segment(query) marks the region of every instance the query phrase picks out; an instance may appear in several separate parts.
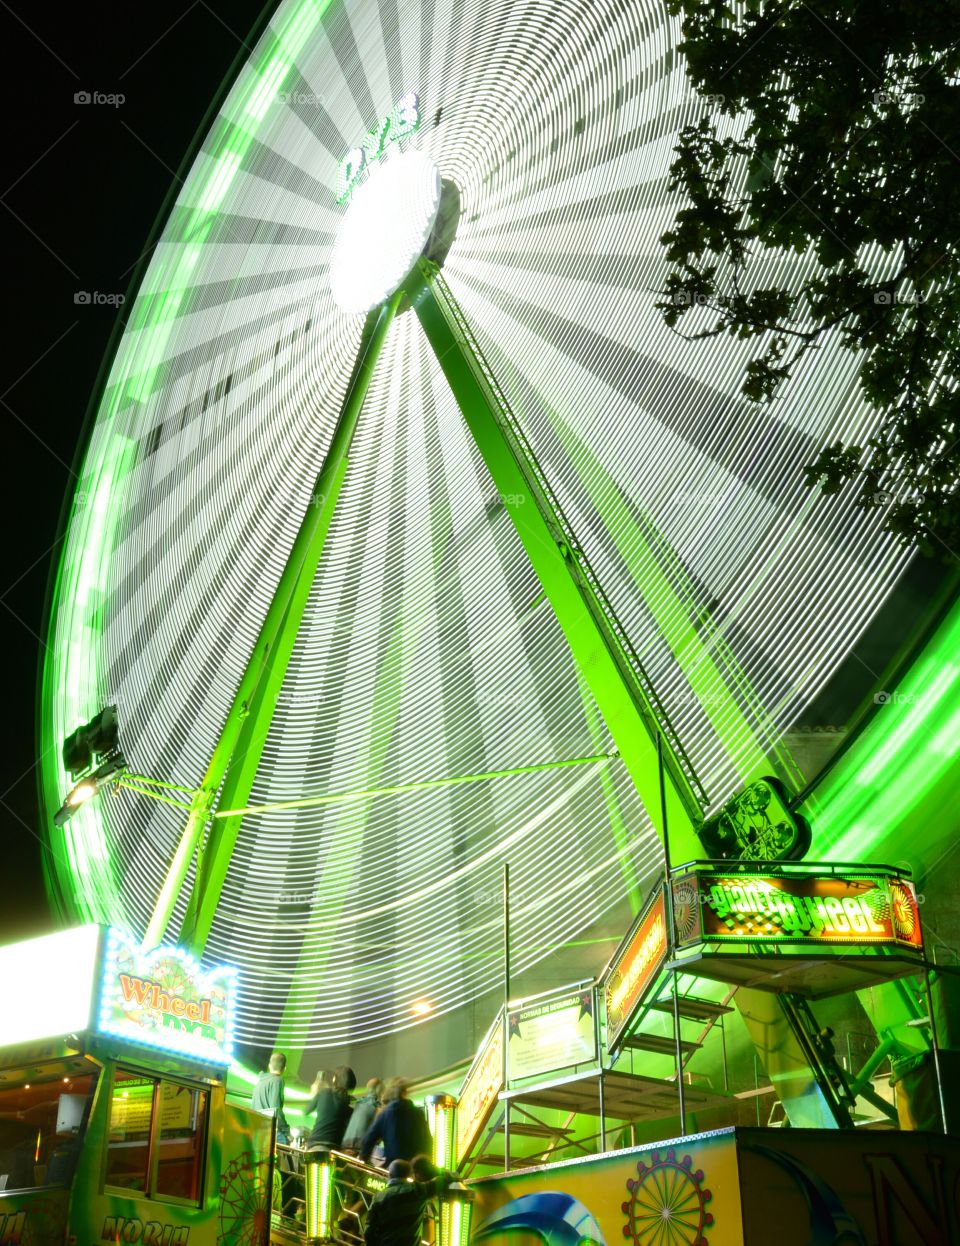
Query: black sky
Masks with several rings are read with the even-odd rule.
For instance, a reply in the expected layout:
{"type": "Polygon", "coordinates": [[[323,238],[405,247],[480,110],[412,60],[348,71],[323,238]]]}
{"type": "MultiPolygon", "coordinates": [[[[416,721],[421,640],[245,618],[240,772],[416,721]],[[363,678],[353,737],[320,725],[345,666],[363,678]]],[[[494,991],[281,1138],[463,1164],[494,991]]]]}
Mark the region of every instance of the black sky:
{"type": "Polygon", "coordinates": [[[197,0],[193,3],[40,6],[22,1],[0,7],[5,69],[2,83],[6,121],[0,192],[6,344],[0,377],[6,486],[1,491],[6,553],[0,571],[0,616],[6,659],[0,770],[0,836],[4,902],[0,904],[0,943],[52,927],[42,882],[37,789],[37,671],[46,628],[45,601],[51,566],[59,547],[61,509],[74,481],[85,416],[118,313],[114,306],[76,303],[77,292],[132,295],[129,282],[197,130],[261,17],[261,0],[197,0]],[[124,96],[123,102],[74,102],[77,93],[124,96]]]}

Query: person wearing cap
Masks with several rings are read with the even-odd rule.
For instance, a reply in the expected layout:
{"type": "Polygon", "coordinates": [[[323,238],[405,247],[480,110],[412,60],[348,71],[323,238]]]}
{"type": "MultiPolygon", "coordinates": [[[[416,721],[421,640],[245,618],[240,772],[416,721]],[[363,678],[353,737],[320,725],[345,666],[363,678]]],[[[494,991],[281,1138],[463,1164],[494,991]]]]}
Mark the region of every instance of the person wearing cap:
{"type": "Polygon", "coordinates": [[[415,1156],[427,1153],[432,1149],[432,1140],[425,1115],[407,1096],[409,1083],[404,1078],[393,1078],[388,1084],[384,1096],[384,1105],[364,1135],[360,1145],[359,1158],[367,1163],[378,1142],[382,1141],[384,1149],[384,1162],[387,1167],[395,1160],[400,1159],[410,1162],[415,1156]]]}
{"type": "Polygon", "coordinates": [[[427,1203],[456,1179],[456,1174],[438,1170],[425,1155],[417,1155],[411,1163],[401,1159],[394,1159],[388,1166],[388,1182],[386,1187],[375,1195],[367,1214],[364,1232],[366,1246],[420,1246],[423,1239],[423,1222],[427,1203]]]}

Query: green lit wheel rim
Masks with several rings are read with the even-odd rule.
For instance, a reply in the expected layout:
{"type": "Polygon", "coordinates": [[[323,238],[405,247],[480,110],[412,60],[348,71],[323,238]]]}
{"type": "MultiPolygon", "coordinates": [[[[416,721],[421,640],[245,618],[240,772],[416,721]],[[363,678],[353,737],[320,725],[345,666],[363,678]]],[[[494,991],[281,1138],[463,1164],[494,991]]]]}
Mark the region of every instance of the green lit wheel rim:
{"type": "Polygon", "coordinates": [[[702,1170],[694,1170],[689,1154],[679,1158],[672,1148],[664,1154],[654,1153],[649,1165],[642,1161],[637,1164],[638,1176],[627,1181],[630,1198],[621,1205],[627,1220],[622,1233],[638,1246],[710,1246],[702,1231],[713,1224],[713,1214],[706,1208],[712,1197],[711,1191],[703,1186],[704,1174],[702,1170]]]}
{"type": "MultiPolygon", "coordinates": [[[[662,0],[285,0],[228,94],[186,178],[130,311],[86,450],[53,600],[43,687],[43,796],[51,816],[68,786],[59,759],[62,740],[106,703],[119,705],[123,749],[134,771],[193,786],[201,780],[311,492],[357,349],[362,318],[341,313],[329,294],[330,259],[343,212],[333,193],[339,161],[406,91],[419,92],[424,122],[409,142],[460,189],[461,221],[443,269],[717,807],[766,762],[840,666],[901,575],[908,559],[848,491],[818,502],[804,490],[801,467],[835,439],[869,440],[870,421],[853,397],[853,363],[827,344],[774,409],[748,409],[734,395],[746,355],[736,342],[681,348],[652,307],[663,267],[659,238],[675,214],[666,189],[673,137],[704,110],[688,88],[662,0]]],[[[346,481],[250,798],[257,805],[605,753],[611,742],[414,318],[402,314],[392,327],[365,406],[346,481]]],[[[619,935],[660,860],[660,845],[620,760],[510,779],[243,819],[206,953],[240,968],[239,1043],[320,1049],[385,1037],[415,1023],[409,1004],[422,996],[453,1021],[499,983],[499,873],[509,858],[513,882],[513,964],[518,975],[586,934],[619,935]]],[[[67,916],[145,930],[184,824],[182,811],[124,792],[85,805],[62,830],[47,829],[52,886],[67,916]]],[[[798,272],[790,256],[771,277],[798,272]]],[[[176,933],[190,879],[171,923],[176,933]]]]}

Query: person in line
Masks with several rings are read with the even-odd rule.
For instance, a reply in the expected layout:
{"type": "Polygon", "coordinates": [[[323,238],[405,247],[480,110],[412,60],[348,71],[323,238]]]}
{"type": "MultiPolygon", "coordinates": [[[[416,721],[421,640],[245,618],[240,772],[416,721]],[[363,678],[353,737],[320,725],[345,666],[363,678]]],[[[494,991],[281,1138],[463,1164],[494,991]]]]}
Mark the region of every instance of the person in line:
{"type": "Polygon", "coordinates": [[[269,1059],[268,1070],[261,1074],[252,1092],[251,1105],[255,1110],[276,1118],[276,1140],[279,1145],[288,1146],[290,1137],[290,1128],[284,1114],[284,1100],[286,1056],[279,1052],[274,1052],[269,1059]]]}
{"type": "Polygon", "coordinates": [[[316,1113],[314,1126],[307,1139],[306,1149],[340,1149],[346,1129],[352,1114],[350,1092],[356,1085],[356,1077],[352,1069],[346,1066],[342,1066],[334,1071],[331,1085],[320,1087],[305,1108],[307,1114],[316,1113]]]}
{"type": "Polygon", "coordinates": [[[379,1078],[373,1077],[366,1082],[366,1093],[355,1104],[343,1139],[342,1148],[346,1153],[359,1154],[363,1139],[379,1110],[383,1085],[379,1078]]]}
{"type": "Polygon", "coordinates": [[[401,1159],[395,1159],[388,1166],[388,1182],[386,1187],[375,1195],[368,1212],[364,1232],[366,1246],[420,1246],[423,1239],[423,1224],[427,1203],[458,1178],[455,1174],[437,1169],[425,1155],[417,1155],[411,1163],[401,1159]]]}
{"type": "MultiPolygon", "coordinates": [[[[286,1058],[281,1052],[274,1052],[270,1058],[267,1071],[261,1074],[252,1094],[251,1104],[254,1109],[276,1118],[276,1143],[285,1149],[290,1144],[290,1129],[284,1113],[284,1101],[286,1058]]],[[[290,1151],[282,1150],[279,1154],[279,1165],[281,1176],[280,1214],[289,1214],[295,1192],[293,1177],[294,1162],[290,1151]]]]}
{"type": "Polygon", "coordinates": [[[432,1150],[432,1140],[425,1115],[407,1096],[409,1084],[404,1078],[393,1078],[387,1085],[384,1095],[384,1106],[375,1118],[361,1141],[359,1157],[362,1162],[368,1162],[378,1142],[382,1141],[384,1149],[384,1162],[387,1167],[396,1159],[411,1161],[414,1157],[432,1150]]]}

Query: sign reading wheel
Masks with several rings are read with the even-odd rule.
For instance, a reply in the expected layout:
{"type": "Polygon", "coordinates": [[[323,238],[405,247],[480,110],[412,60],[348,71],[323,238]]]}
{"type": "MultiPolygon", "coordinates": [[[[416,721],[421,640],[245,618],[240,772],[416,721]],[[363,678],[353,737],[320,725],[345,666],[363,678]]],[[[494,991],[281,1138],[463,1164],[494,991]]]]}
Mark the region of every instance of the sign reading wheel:
{"type": "Polygon", "coordinates": [[[879,870],[875,873],[801,873],[769,874],[697,870],[674,880],[673,895],[679,947],[698,942],[781,944],[799,943],[897,947],[917,951],[922,950],[921,926],[915,890],[910,879],[879,870]]]}
{"type": "Polygon", "coordinates": [[[642,914],[633,930],[611,963],[603,983],[607,1028],[607,1050],[615,1050],[619,1040],[627,1029],[647,989],[655,979],[666,958],[668,948],[664,891],[660,886],[646,911],[642,914]]]}
{"type": "Polygon", "coordinates": [[[97,1031],[135,1045],[164,1049],[205,1064],[228,1065],[232,1058],[233,1030],[233,1007],[236,988],[236,971],[230,967],[218,967],[204,973],[196,959],[180,948],[168,947],[142,954],[135,940],[115,930],[109,930],[103,963],[97,1031]]]}

